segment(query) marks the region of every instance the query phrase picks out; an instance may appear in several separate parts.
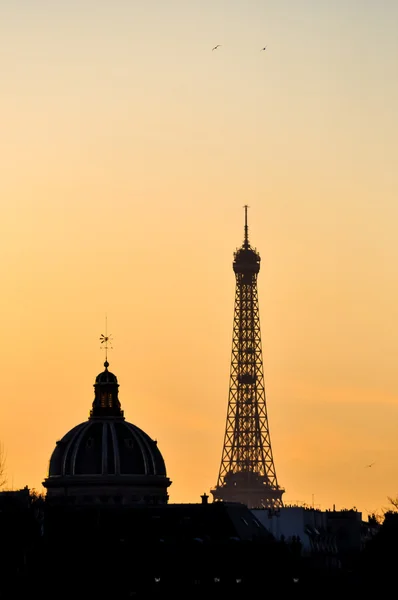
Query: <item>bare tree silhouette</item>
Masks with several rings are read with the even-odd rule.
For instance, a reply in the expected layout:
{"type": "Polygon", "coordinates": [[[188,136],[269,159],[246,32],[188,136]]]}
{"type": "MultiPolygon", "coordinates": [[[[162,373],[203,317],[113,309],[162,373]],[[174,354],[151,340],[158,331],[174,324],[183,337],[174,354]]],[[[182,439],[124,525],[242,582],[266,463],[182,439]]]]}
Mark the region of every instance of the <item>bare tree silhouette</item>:
{"type": "Polygon", "coordinates": [[[0,442],[0,489],[5,485],[7,481],[6,472],[6,457],[3,446],[0,442]]]}
{"type": "Polygon", "coordinates": [[[388,496],[388,500],[391,506],[387,509],[390,512],[398,512],[398,496],[392,497],[388,496]]]}

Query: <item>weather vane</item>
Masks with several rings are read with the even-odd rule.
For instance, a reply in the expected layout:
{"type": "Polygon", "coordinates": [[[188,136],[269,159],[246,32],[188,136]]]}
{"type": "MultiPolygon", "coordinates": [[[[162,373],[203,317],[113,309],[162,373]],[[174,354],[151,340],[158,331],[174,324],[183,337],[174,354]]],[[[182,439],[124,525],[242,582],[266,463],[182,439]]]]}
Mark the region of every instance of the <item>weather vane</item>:
{"type": "Polygon", "coordinates": [[[108,350],[114,349],[113,348],[111,344],[112,340],[112,336],[107,334],[107,316],[105,319],[105,334],[101,334],[100,338],[100,342],[103,346],[100,348],[105,350],[105,362],[108,362],[107,359],[108,350]]]}

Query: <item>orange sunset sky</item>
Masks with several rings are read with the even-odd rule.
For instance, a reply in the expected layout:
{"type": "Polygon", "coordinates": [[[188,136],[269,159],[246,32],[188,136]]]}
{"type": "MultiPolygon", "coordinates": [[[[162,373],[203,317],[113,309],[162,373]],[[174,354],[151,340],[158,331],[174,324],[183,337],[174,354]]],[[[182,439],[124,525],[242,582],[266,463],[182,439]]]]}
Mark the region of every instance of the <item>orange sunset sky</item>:
{"type": "Polygon", "coordinates": [[[233,252],[243,239],[244,204],[249,204],[249,237],[263,259],[258,281],[266,393],[273,450],[278,481],[286,490],[284,502],[304,502],[323,508],[357,508],[365,513],[381,510],[398,491],[398,111],[398,3],[394,0],[261,0],[147,0],[7,0],[0,6],[0,160],[2,317],[0,439],[6,454],[8,488],[31,487],[40,490],[56,440],[88,416],[93,398],[93,383],[105,360],[99,339],[105,331],[105,315],[114,344],[107,359],[120,384],[120,398],[126,418],[157,439],[168,469],[171,502],[196,502],[217,483],[227,408],[235,281],[232,269],[233,252]]]}

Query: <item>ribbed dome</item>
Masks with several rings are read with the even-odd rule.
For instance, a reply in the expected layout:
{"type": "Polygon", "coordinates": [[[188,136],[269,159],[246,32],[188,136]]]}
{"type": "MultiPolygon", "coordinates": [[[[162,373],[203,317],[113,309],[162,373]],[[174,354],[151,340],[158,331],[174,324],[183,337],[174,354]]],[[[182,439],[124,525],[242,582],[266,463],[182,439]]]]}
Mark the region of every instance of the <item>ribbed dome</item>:
{"type": "Polygon", "coordinates": [[[127,422],[122,418],[111,419],[112,418],[93,418],[76,426],[71,430],[58,442],[50,460],[49,477],[110,475],[166,476],[166,470],[164,461],[156,442],[137,426],[127,422]]]}
{"type": "Polygon", "coordinates": [[[48,476],[43,483],[47,490],[47,497],[55,501],[67,498],[68,502],[80,503],[117,502],[124,504],[152,504],[167,503],[168,496],[167,489],[171,483],[166,474],[165,462],[155,440],[138,427],[126,421],[119,399],[119,386],[116,376],[108,370],[109,362],[104,363],[105,370],[96,377],[94,385],[94,397],[89,419],[73,428],[57,442],[50,460],[48,476]]]}

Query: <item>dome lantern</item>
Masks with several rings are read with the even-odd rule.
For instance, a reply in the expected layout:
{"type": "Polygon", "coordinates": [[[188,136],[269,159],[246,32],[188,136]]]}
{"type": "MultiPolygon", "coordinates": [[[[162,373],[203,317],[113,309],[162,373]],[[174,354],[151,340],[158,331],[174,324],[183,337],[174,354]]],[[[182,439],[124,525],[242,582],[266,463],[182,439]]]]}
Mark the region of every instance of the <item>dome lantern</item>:
{"type": "Polygon", "coordinates": [[[95,395],[90,414],[90,418],[103,417],[103,416],[124,418],[120,402],[118,398],[118,391],[119,385],[116,376],[108,370],[109,364],[107,360],[104,363],[105,370],[97,376],[94,385],[95,395]]]}

